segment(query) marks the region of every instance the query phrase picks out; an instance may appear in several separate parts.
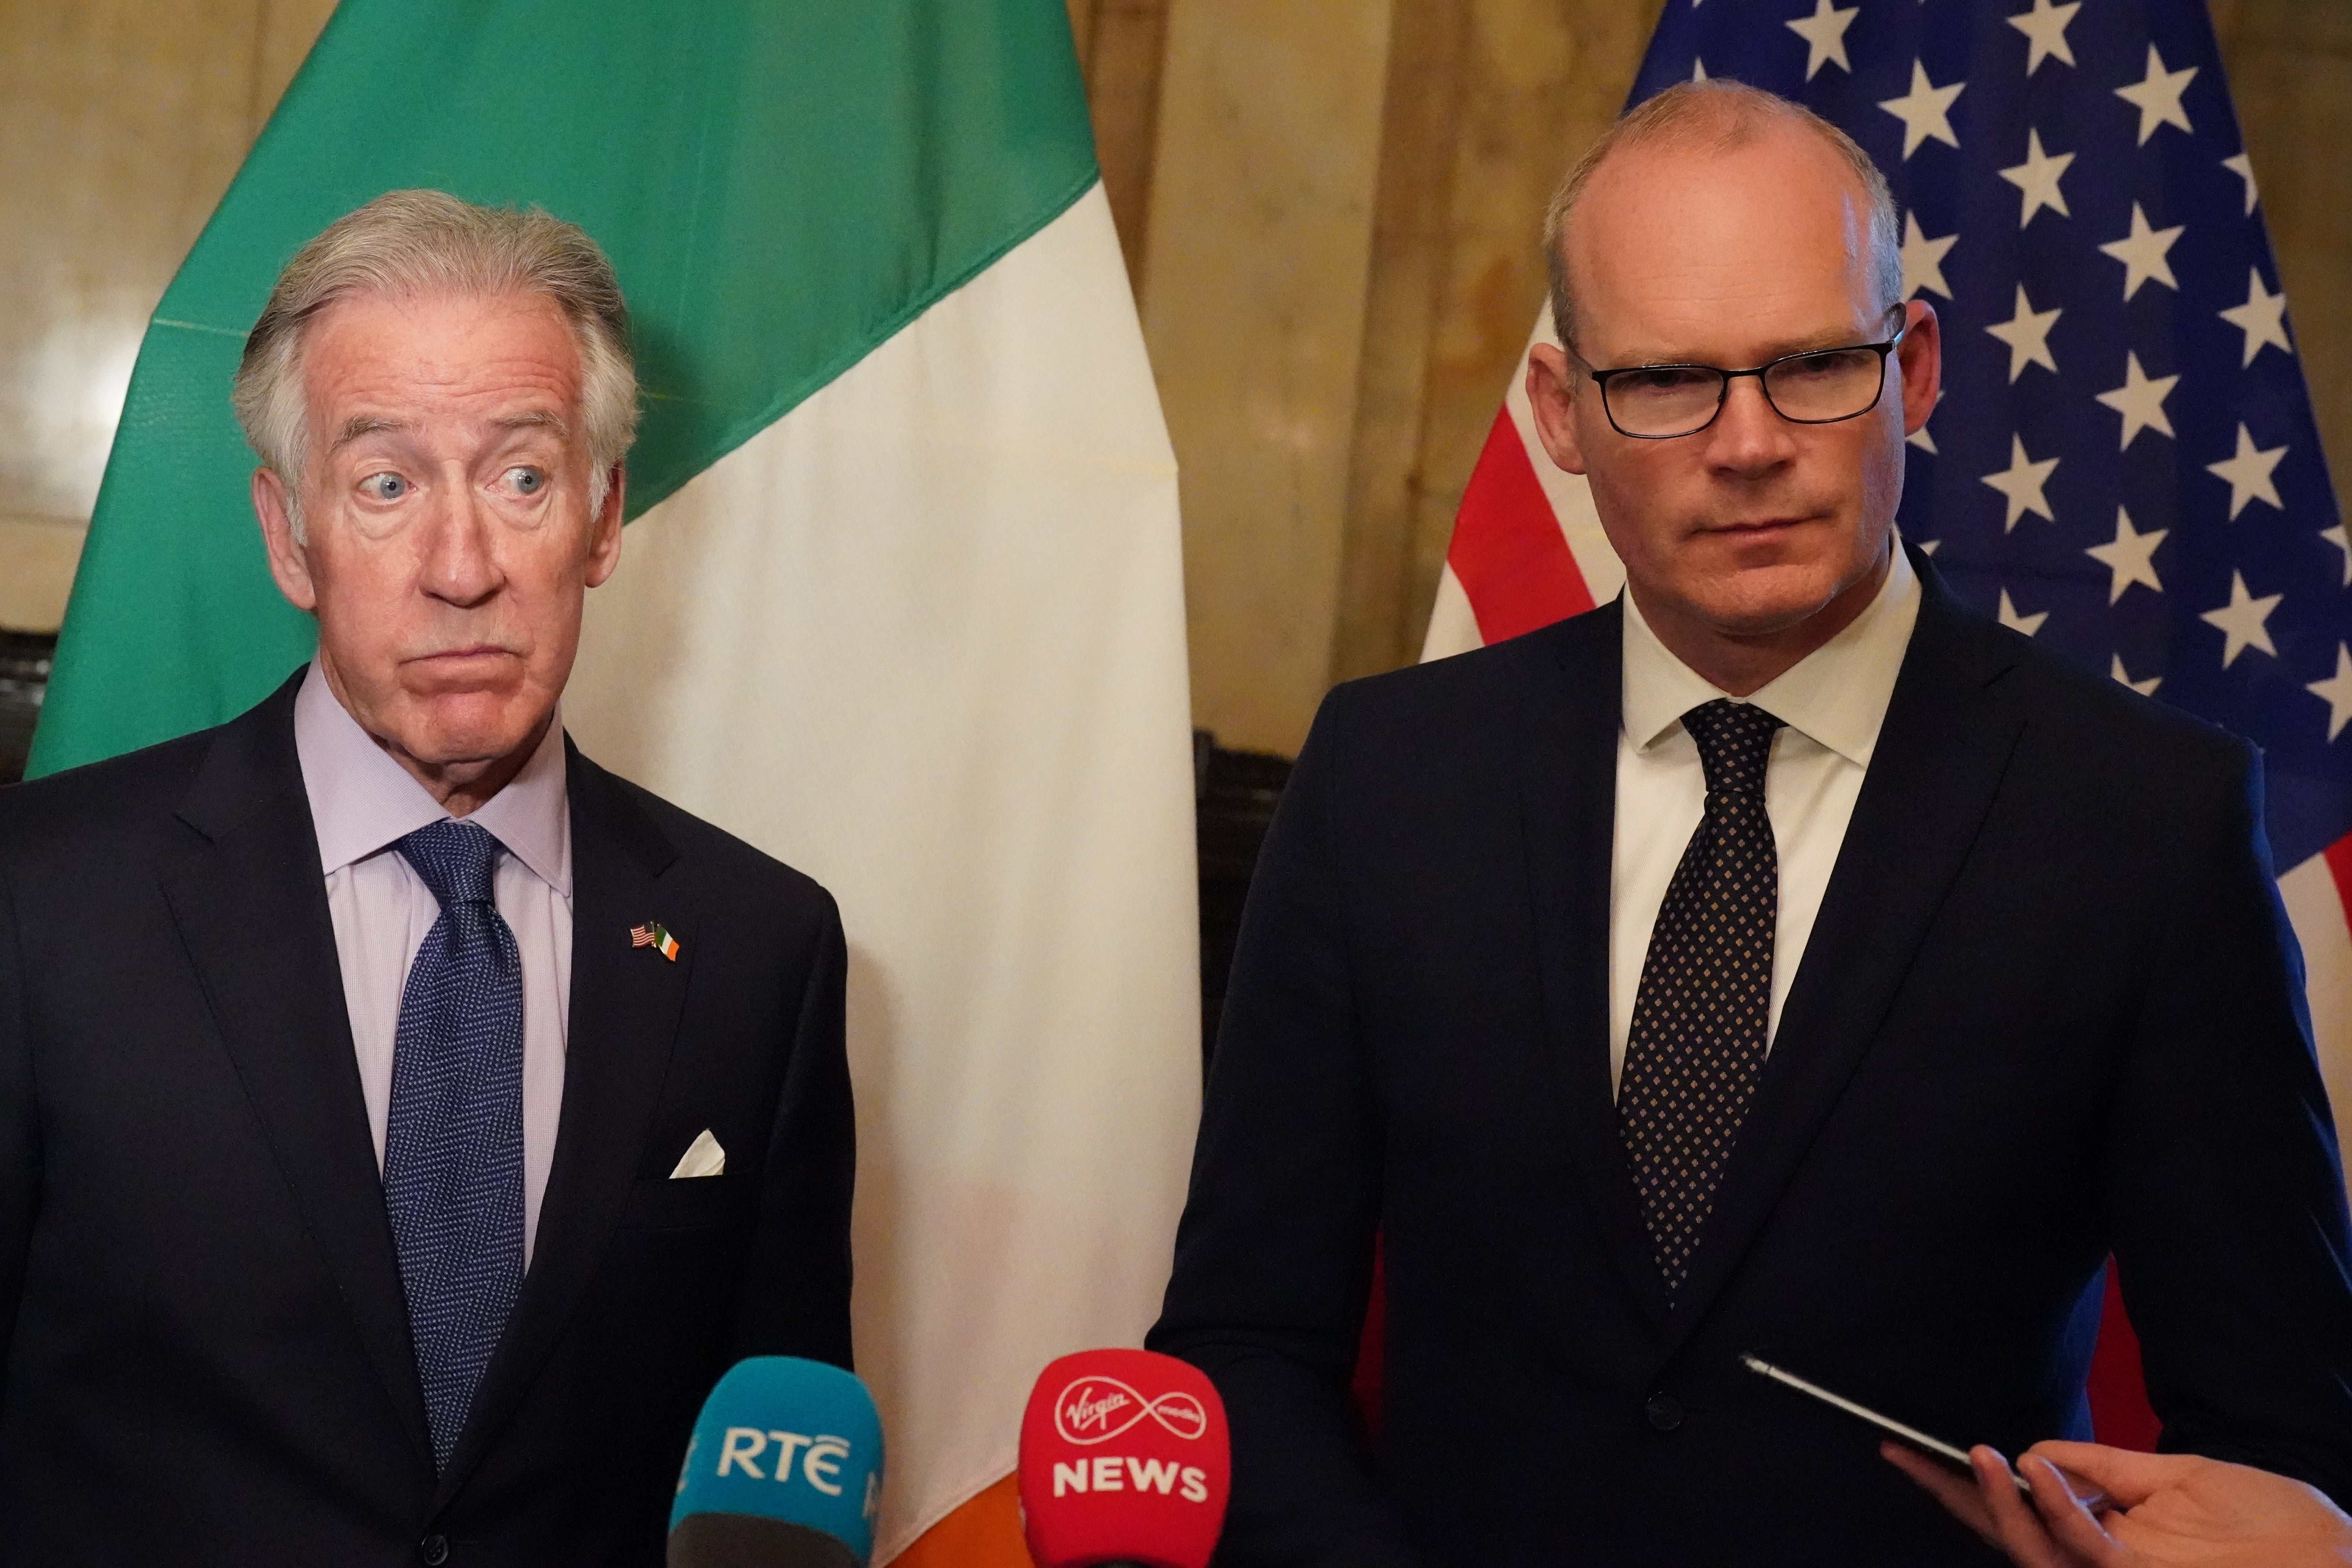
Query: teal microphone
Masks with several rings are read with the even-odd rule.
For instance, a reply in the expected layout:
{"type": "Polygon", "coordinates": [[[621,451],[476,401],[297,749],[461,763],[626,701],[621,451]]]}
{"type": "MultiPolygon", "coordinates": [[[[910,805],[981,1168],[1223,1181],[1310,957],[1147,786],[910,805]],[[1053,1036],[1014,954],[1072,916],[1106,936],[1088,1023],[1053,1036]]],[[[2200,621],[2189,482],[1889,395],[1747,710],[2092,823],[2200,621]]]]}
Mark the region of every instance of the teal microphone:
{"type": "Polygon", "coordinates": [[[706,1400],[689,1445],[671,1518],[667,1568],[866,1568],[884,1471],[880,1417],[862,1380],[838,1367],[799,1358],[769,1356],[746,1359],[729,1370],[706,1400]]]}

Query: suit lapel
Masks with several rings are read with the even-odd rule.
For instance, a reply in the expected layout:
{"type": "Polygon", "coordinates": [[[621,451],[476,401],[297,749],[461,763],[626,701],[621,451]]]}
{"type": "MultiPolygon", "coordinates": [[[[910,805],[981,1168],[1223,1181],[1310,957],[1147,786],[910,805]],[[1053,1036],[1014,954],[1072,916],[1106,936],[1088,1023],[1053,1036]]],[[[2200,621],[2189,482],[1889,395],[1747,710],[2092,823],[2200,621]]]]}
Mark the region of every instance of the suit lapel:
{"type": "Polygon", "coordinates": [[[641,1164],[647,1125],[667,1072],[691,968],[699,947],[690,917],[662,887],[660,876],[677,858],[677,849],[617,780],[581,756],[567,739],[567,790],[570,800],[574,883],[571,1001],[563,1090],[554,1156],[538,1224],[531,1267],[436,1495],[436,1507],[454,1494],[517,1405],[572,1315],[599,1264],[641,1164]],[[650,921],[665,922],[681,942],[677,961],[666,963],[650,948],[631,948],[630,928],[650,921]]]}
{"type": "Polygon", "coordinates": [[[1757,1090],[1697,1249],[1664,1349],[1668,1355],[1686,1337],[1760,1231],[1877,1032],[1985,818],[2024,725],[2023,715],[2003,700],[1998,682],[2016,660],[2000,634],[1957,605],[1924,557],[1913,555],[1923,589],[1918,618],[1871,763],[1757,1090]]]}
{"type": "Polygon", "coordinates": [[[1520,805],[1551,1058],[1559,1081],[1570,1152],[1606,1247],[1635,1297],[1658,1326],[1666,1322],[1667,1301],[1641,1215],[1617,1124],[1609,1069],[1610,916],[1617,742],[1621,723],[1622,606],[1613,602],[1528,639],[1533,687],[1518,727],[1520,805]]]}
{"type": "Polygon", "coordinates": [[[300,672],[273,697],[220,731],[177,815],[206,842],[164,878],[163,888],[230,1058],[303,1223],[353,1318],[362,1346],[422,1462],[432,1464],[425,1418],[410,1343],[404,1296],[368,1124],[314,832],[295,749],[292,711],[300,672]]]}

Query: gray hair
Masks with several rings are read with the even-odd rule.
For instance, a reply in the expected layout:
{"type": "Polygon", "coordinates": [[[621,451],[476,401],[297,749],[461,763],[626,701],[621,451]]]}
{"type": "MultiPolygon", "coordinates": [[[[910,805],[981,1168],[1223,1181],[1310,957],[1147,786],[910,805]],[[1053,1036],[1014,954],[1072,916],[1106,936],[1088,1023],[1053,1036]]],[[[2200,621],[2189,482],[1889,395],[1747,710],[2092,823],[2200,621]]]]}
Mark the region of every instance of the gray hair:
{"type": "Polygon", "coordinates": [[[1887,182],[1869,154],[1842,130],[1804,106],[1736,80],[1713,79],[1672,85],[1624,114],[1597,140],[1562,180],[1548,208],[1543,230],[1555,331],[1572,354],[1576,319],[1564,245],[1576,205],[1601,163],[1620,149],[1662,142],[1700,145],[1725,153],[1748,142],[1773,121],[1793,122],[1819,135],[1850,166],[1864,191],[1868,213],[1869,275],[1886,310],[1903,299],[1901,254],[1895,207],[1887,182]]]}
{"type": "Polygon", "coordinates": [[[637,417],[636,385],[624,299],[610,262],[584,230],[537,208],[524,211],[475,205],[436,190],[387,192],[335,222],[301,247],[283,269],[246,343],[231,398],[245,437],[263,463],[288,483],[289,518],[298,542],[304,534],[298,497],[310,442],[299,360],[305,328],[322,310],[359,295],[540,295],[558,305],[570,324],[581,355],[583,437],[592,468],[591,514],[603,508],[612,468],[624,458],[633,439],[637,417]]]}

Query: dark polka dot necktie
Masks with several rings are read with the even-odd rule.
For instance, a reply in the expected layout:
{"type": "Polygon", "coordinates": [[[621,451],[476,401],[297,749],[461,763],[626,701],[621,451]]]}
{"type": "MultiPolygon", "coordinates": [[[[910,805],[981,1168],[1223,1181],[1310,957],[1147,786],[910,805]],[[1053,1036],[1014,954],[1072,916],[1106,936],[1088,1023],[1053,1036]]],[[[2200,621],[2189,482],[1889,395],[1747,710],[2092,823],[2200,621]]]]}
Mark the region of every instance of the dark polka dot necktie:
{"type": "Polygon", "coordinates": [[[445,819],[399,839],[394,847],[435,896],[441,910],[410,965],[397,1024],[383,1178],[436,1465],[446,1467],[519,1292],[522,1270],[522,1110],[523,999],[517,942],[493,900],[494,872],[503,847],[478,825],[445,819]]]}
{"type": "Polygon", "coordinates": [[[1618,1099],[1619,1118],[1657,1263],[1672,1300],[1679,1292],[1766,1054],[1778,900],[1777,852],[1766,805],[1765,783],[1773,736],[1783,721],[1753,706],[1717,699],[1691,710],[1682,721],[1698,748],[1706,785],[1705,811],[1672,879],[1654,925],[1637,994],[1618,1099]]]}

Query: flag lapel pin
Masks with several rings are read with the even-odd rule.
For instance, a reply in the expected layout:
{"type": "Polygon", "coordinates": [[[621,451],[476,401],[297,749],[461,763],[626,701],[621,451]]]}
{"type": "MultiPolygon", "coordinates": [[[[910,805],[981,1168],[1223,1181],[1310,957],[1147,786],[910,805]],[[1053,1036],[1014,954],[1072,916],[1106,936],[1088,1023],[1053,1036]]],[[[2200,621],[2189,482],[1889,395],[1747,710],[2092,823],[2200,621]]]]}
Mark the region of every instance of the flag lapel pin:
{"type": "Polygon", "coordinates": [[[631,927],[632,947],[652,947],[667,960],[675,963],[680,953],[680,943],[657,921],[631,927]]]}

